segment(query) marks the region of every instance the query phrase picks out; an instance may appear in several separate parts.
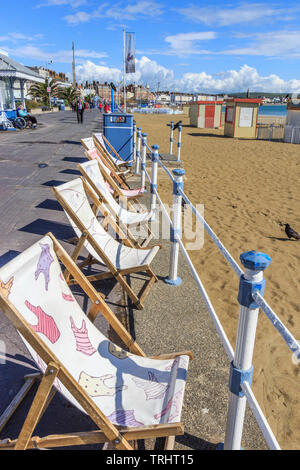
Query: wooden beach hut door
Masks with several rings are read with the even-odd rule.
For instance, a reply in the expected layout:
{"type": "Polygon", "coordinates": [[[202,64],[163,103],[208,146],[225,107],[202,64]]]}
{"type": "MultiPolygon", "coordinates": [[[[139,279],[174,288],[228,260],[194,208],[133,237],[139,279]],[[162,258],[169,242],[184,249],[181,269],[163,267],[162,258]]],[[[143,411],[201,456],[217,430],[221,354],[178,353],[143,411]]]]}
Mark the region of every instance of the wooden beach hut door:
{"type": "Polygon", "coordinates": [[[206,105],[205,108],[205,128],[213,128],[215,127],[214,124],[215,106],[213,105],[206,105]]]}

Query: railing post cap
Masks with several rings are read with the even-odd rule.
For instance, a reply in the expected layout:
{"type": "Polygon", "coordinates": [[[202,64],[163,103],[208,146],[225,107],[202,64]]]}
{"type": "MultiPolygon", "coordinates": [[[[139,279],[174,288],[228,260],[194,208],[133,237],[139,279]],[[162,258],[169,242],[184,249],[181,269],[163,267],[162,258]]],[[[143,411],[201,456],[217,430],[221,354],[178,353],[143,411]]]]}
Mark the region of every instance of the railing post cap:
{"type": "Polygon", "coordinates": [[[152,148],[154,151],[159,149],[161,147],[158,145],[153,145],[152,148]]]}
{"type": "Polygon", "coordinates": [[[142,130],[142,128],[141,127],[137,127],[137,130],[142,130]]]}
{"type": "Polygon", "coordinates": [[[148,134],[146,133],[142,133],[142,137],[147,137],[148,134]]]}
{"type": "Polygon", "coordinates": [[[249,251],[241,254],[240,257],[241,262],[245,268],[252,270],[258,271],[262,271],[266,269],[270,264],[271,262],[271,257],[266,254],[261,252],[255,251],[249,251]]]}
{"type": "Polygon", "coordinates": [[[173,172],[174,176],[178,177],[186,175],[185,174],[185,170],[183,169],[174,169],[173,172]]]}

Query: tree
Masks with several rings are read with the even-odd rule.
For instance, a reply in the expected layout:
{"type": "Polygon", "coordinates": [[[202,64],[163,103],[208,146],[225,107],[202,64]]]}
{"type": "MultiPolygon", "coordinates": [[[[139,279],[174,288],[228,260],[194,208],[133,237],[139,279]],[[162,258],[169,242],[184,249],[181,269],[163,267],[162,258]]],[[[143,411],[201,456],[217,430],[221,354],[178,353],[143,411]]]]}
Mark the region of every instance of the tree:
{"type": "Polygon", "coordinates": [[[47,90],[49,86],[50,90],[50,97],[52,96],[56,96],[57,90],[57,85],[55,80],[54,79],[48,80],[50,79],[46,78],[44,83],[39,83],[33,84],[30,88],[28,93],[35,98],[39,98],[41,99],[43,104],[46,105],[51,106],[49,100],[49,93],[47,90]]]}
{"type": "Polygon", "coordinates": [[[77,97],[76,91],[74,87],[73,86],[69,86],[71,87],[65,88],[59,87],[57,91],[58,98],[63,99],[64,99],[66,104],[69,105],[73,102],[76,101],[77,97]]]}

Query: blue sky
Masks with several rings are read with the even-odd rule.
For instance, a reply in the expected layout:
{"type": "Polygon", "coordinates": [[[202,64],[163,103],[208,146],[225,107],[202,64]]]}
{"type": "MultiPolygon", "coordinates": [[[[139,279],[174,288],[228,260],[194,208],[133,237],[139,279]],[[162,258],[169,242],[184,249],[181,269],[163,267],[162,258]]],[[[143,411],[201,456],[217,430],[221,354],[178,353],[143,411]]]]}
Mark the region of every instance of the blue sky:
{"type": "Polygon", "coordinates": [[[78,80],[118,81],[122,79],[122,29],[136,33],[136,74],[127,76],[127,81],[148,84],[151,89],[172,89],[180,91],[227,92],[252,90],[278,92],[300,92],[300,3],[293,1],[259,1],[249,2],[221,1],[205,2],[198,0],[184,2],[175,0],[153,1],[149,0],[115,1],[113,7],[111,2],[92,0],[16,0],[12,2],[1,2],[0,35],[0,49],[8,52],[10,56],[26,65],[45,65],[47,61],[52,60],[55,71],[71,73],[71,47],[74,40],[76,51],[76,72],[78,80]]]}

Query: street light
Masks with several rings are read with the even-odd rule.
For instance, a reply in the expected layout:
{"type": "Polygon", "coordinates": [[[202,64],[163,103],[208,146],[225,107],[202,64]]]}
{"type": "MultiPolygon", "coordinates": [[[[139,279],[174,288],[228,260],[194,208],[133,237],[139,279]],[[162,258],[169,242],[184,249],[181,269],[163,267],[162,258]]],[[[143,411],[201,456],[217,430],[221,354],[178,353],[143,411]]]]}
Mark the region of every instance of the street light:
{"type": "MultiPolygon", "coordinates": [[[[51,97],[50,95],[51,91],[51,87],[49,86],[49,82],[48,80],[48,85],[47,89],[49,96],[49,106],[51,109],[51,97]]],[[[49,65],[53,63],[53,61],[51,60],[48,62],[46,62],[46,74],[48,69],[48,63],[49,65]]],[[[51,74],[48,74],[48,78],[50,75],[51,74]]]]}

